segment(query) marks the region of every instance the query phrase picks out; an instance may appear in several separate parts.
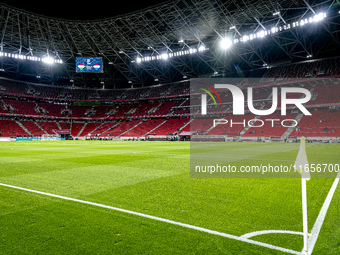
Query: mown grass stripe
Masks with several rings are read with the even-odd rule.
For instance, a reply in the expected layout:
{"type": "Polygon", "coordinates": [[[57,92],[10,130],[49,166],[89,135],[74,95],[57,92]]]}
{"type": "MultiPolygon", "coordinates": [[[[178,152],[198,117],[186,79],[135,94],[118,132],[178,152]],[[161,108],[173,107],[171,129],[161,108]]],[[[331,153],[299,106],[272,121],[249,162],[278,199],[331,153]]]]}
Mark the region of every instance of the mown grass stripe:
{"type": "Polygon", "coordinates": [[[301,255],[303,253],[292,250],[256,241],[241,237],[228,234],[196,226],[167,219],[159,217],[133,211],[111,206],[101,204],[83,200],[67,197],[49,193],[34,190],[16,186],[0,183],[1,186],[7,187],[34,193],[66,200],[76,202],[90,205],[103,208],[117,211],[150,219],[154,220],[187,228],[215,235],[248,243],[265,247],[270,249],[277,250],[288,253],[293,254],[301,255]]]}

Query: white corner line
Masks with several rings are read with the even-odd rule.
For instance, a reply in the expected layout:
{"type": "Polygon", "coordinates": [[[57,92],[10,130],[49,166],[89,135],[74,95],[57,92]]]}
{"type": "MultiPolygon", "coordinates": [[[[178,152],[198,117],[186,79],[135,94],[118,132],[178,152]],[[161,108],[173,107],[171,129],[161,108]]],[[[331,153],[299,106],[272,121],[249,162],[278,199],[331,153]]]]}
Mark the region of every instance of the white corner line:
{"type": "Polygon", "coordinates": [[[301,232],[285,230],[264,230],[260,231],[256,231],[248,233],[245,234],[240,237],[247,238],[251,238],[255,236],[266,234],[289,234],[302,235],[305,233],[301,232]]]}
{"type": "Polygon", "coordinates": [[[246,238],[233,235],[212,230],[196,226],[167,219],[159,217],[133,211],[115,207],[101,204],[83,200],[53,194],[39,191],[25,188],[6,184],[0,182],[0,186],[2,186],[15,189],[29,192],[57,198],[70,201],[86,204],[103,208],[117,211],[146,218],[158,221],[191,229],[219,236],[224,237],[235,240],[260,246],[275,250],[292,254],[301,255],[302,253],[294,250],[288,249],[273,245],[264,243],[246,238]]]}
{"type": "Polygon", "coordinates": [[[315,245],[319,235],[322,226],[325,218],[332,199],[336,189],[339,182],[340,173],[339,173],[336,178],[328,194],[320,211],[311,231],[311,235],[308,240],[308,254],[312,254],[315,245]]]}

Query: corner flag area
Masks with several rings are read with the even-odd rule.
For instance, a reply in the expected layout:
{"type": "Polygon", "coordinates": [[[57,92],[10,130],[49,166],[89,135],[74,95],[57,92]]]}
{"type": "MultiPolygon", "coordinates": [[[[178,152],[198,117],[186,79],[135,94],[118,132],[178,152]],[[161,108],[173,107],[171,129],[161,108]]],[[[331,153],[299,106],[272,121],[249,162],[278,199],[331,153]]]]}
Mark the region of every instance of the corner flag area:
{"type": "MultiPolygon", "coordinates": [[[[190,178],[190,144],[182,142],[122,141],[32,141],[28,142],[0,142],[0,230],[0,254],[193,254],[303,254],[303,230],[301,192],[301,178],[190,178]]],[[[308,254],[340,254],[339,240],[340,196],[337,178],[313,178],[313,173],[307,184],[308,227],[308,254]]],[[[235,167],[239,168],[247,162],[248,166],[266,162],[276,165],[293,164],[299,151],[299,143],[226,143],[235,167]]],[[[308,164],[331,164],[336,172],[340,150],[340,144],[333,143],[323,144],[307,143],[308,164]]]]}

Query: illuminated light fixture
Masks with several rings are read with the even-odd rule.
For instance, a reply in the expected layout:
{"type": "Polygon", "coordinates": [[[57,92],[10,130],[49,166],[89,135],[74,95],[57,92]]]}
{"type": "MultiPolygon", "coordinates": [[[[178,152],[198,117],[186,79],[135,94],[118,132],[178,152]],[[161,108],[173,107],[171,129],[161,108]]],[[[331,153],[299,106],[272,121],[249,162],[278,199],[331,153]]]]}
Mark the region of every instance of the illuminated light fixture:
{"type": "Polygon", "coordinates": [[[242,42],[247,42],[249,40],[249,36],[248,35],[244,35],[241,39],[242,42]]]}
{"type": "Polygon", "coordinates": [[[198,52],[202,52],[206,50],[205,46],[203,45],[201,45],[200,47],[199,45],[198,52]]]}
{"type": "Polygon", "coordinates": [[[132,63],[137,62],[135,63],[147,62],[155,60],[166,60],[170,58],[182,56],[191,54],[190,55],[203,52],[209,50],[205,45],[201,44],[198,48],[190,48],[187,50],[176,51],[176,52],[165,53],[158,55],[149,56],[141,57],[138,56],[136,59],[131,61],[132,63]]]}
{"type": "Polygon", "coordinates": [[[322,20],[327,16],[326,13],[321,13],[314,15],[313,20],[314,22],[318,22],[322,20]]]}
{"type": "Polygon", "coordinates": [[[42,58],[42,62],[43,62],[47,64],[53,64],[54,63],[54,59],[51,57],[47,56],[47,57],[42,58]]]}
{"type": "Polygon", "coordinates": [[[169,58],[169,55],[167,53],[163,53],[161,56],[161,58],[165,60],[169,58]]]}
{"type": "MultiPolygon", "coordinates": [[[[233,44],[237,44],[243,42],[253,41],[257,39],[266,37],[268,35],[275,34],[289,29],[296,28],[300,26],[305,26],[306,24],[310,24],[322,21],[327,17],[327,14],[324,12],[313,15],[312,17],[304,18],[298,21],[293,22],[288,24],[284,24],[283,26],[277,26],[269,28],[263,28],[263,30],[255,33],[250,33],[242,36],[239,32],[237,33],[241,36],[232,40],[228,38],[224,38],[220,41],[219,45],[222,49],[226,50],[230,48],[233,44]]],[[[130,62],[135,62],[139,63],[144,61],[146,62],[154,60],[161,60],[161,59],[165,60],[172,57],[178,57],[190,54],[199,53],[208,50],[210,50],[203,45],[202,45],[197,48],[189,48],[189,50],[183,50],[175,52],[168,54],[165,53],[160,55],[155,56],[143,57],[137,57],[137,59],[130,62]]],[[[281,12],[276,12],[272,15],[279,15],[281,12]]],[[[234,25],[229,28],[237,30],[234,25]]],[[[184,40],[179,40],[178,43],[184,43],[184,40]]],[[[1,53],[0,51],[0,56],[2,56],[1,53]]]]}
{"type": "Polygon", "coordinates": [[[231,48],[231,47],[233,43],[231,40],[232,39],[227,38],[223,38],[220,42],[220,47],[221,49],[226,50],[230,48],[231,48]]]}
{"type": "Polygon", "coordinates": [[[310,54],[305,57],[309,58],[312,58],[312,55],[310,54]]]}
{"type": "Polygon", "coordinates": [[[257,38],[262,38],[266,35],[265,31],[261,30],[263,31],[261,31],[256,34],[257,36],[257,38]]]}
{"type": "MultiPolygon", "coordinates": [[[[286,24],[282,26],[275,26],[269,29],[264,28],[264,30],[256,33],[250,33],[246,35],[240,35],[240,38],[233,39],[233,43],[236,44],[240,42],[248,42],[248,41],[260,38],[264,38],[266,36],[271,34],[275,34],[282,31],[301,26],[305,26],[307,24],[315,23],[323,20],[328,15],[324,12],[316,14],[313,16],[308,18],[304,18],[299,21],[296,21],[289,24],[286,24]]],[[[281,13],[277,12],[276,12],[272,14],[274,15],[278,15],[281,13]]],[[[233,26],[229,29],[234,28],[233,26]]]]}
{"type": "Polygon", "coordinates": [[[1,51],[0,53],[0,57],[6,57],[23,60],[27,60],[39,62],[43,62],[48,64],[57,63],[62,63],[64,62],[60,59],[55,59],[51,57],[47,57],[43,58],[38,57],[29,55],[26,55],[14,53],[9,53],[1,51]]]}

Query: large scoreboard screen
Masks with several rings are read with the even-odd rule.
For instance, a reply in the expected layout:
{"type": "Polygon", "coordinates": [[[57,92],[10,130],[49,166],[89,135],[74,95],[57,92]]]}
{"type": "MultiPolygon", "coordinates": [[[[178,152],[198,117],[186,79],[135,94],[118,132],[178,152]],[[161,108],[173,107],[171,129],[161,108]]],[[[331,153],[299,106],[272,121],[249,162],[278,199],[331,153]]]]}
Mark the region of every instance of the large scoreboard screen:
{"type": "Polygon", "coordinates": [[[76,72],[81,72],[98,73],[102,73],[103,71],[103,65],[102,58],[100,57],[76,57],[76,72]]]}

